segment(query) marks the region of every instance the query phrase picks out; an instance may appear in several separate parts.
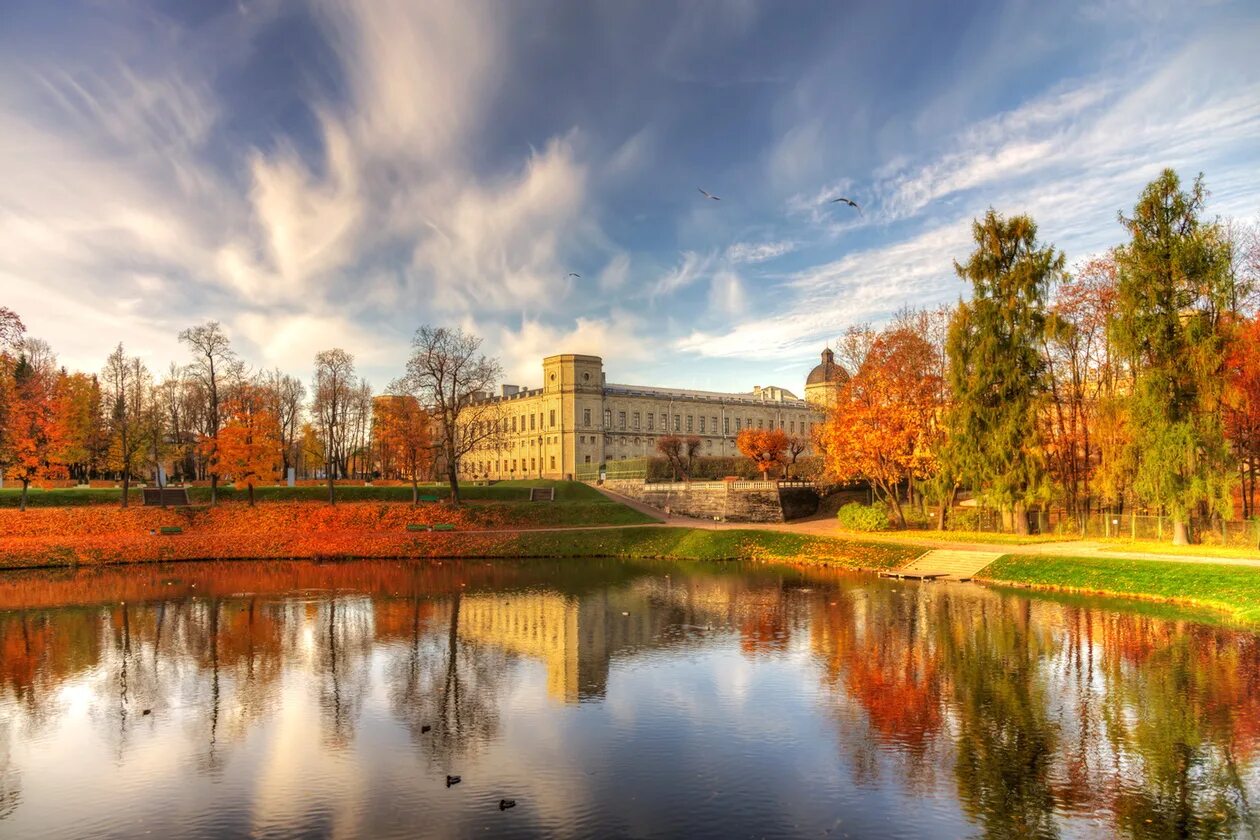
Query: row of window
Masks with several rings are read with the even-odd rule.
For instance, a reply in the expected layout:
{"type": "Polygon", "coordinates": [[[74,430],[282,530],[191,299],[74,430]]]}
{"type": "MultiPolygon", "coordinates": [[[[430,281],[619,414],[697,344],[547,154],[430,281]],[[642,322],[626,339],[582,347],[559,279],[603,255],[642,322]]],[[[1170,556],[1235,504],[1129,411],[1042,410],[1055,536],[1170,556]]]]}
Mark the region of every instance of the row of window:
{"type": "MultiPolygon", "coordinates": [[[[719,420],[717,416],[702,416],[672,414],[672,432],[680,433],[718,434],[719,420]]],[[[636,431],[642,429],[649,432],[656,431],[657,414],[651,413],[617,411],[616,428],[621,431],[629,428],[636,431]]],[[[510,417],[510,431],[514,433],[537,430],[544,423],[544,414],[530,414],[510,417]]],[[[733,418],[733,430],[736,435],[744,428],[754,428],[754,418],[724,417],[722,421],[722,434],[731,435],[733,418]]],[[[494,421],[481,421],[473,425],[474,433],[484,437],[494,426],[494,421]]],[[[796,435],[799,426],[795,419],[788,421],[779,418],[778,428],[796,435]]],[[[670,415],[662,412],[659,416],[660,431],[666,431],[671,428],[670,415]]],[[[604,429],[613,429],[613,410],[604,409],[604,429]]],[[[546,414],[547,428],[556,428],[556,412],[553,408],[546,414]]],[[[583,426],[589,428],[592,421],[592,409],[583,408],[583,426]]],[[[800,421],[799,430],[803,435],[811,430],[813,424],[800,421]]],[[[756,420],[756,429],[766,428],[765,421],[760,418],[756,420]]],[[[500,431],[508,431],[508,419],[500,420],[501,426],[500,431]]],[[[772,419],[769,428],[775,428],[772,419]]]]}

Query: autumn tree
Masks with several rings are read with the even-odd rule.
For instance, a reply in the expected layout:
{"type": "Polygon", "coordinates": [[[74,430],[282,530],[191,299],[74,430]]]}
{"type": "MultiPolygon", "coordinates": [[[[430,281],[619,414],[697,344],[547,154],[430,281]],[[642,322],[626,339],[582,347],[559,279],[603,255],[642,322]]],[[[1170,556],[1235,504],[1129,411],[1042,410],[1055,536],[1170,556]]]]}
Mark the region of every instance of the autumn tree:
{"type": "Polygon", "coordinates": [[[866,480],[886,502],[902,528],[907,524],[901,502],[901,490],[909,489],[912,479],[924,478],[935,469],[940,388],[937,354],[931,344],[912,328],[893,326],[878,335],[865,354],[861,364],[840,390],[820,435],[824,440],[825,463],[829,473],[841,481],[866,480]]]}
{"type": "Polygon", "coordinates": [[[255,504],[255,487],[261,482],[275,481],[280,463],[280,448],[277,435],[277,422],[269,407],[268,395],[263,387],[247,382],[237,387],[225,404],[225,423],[220,431],[218,451],[220,468],[227,474],[231,474],[235,487],[246,486],[248,493],[248,500],[251,507],[255,504]]]}
{"type": "Polygon", "coordinates": [[[339,348],[319,352],[315,358],[315,371],[311,412],[324,456],[324,469],[327,482],[329,503],[335,504],[335,480],[344,461],[351,417],[352,403],[360,385],[355,372],[353,355],[339,348]]]}
{"type": "Polygon", "coordinates": [[[396,382],[391,387],[392,393],[378,400],[374,416],[377,436],[383,450],[387,450],[394,469],[398,475],[411,482],[413,493],[413,506],[419,505],[418,483],[429,475],[433,460],[433,444],[428,414],[413,395],[405,393],[404,383],[396,382]]]}
{"type": "Polygon", "coordinates": [[[230,340],[218,322],[211,320],[204,324],[183,330],[178,339],[188,347],[194,357],[187,370],[199,382],[205,400],[201,431],[200,446],[203,458],[212,468],[208,470],[210,476],[211,504],[217,504],[217,488],[219,473],[213,467],[217,460],[218,435],[222,424],[222,405],[230,385],[241,378],[242,365],[231,347],[230,340]]]}
{"type": "Polygon", "coordinates": [[[106,454],[107,438],[101,389],[97,377],[78,372],[66,374],[63,370],[57,378],[55,401],[56,422],[62,434],[57,460],[66,465],[70,477],[85,482],[96,475],[106,454]]]}
{"type": "Polygon", "coordinates": [[[464,455],[494,440],[499,433],[500,421],[498,403],[490,398],[501,373],[498,361],[480,352],[482,340],[458,328],[436,327],[425,325],[418,330],[412,341],[412,353],[407,363],[406,373],[400,384],[426,408],[431,418],[437,451],[443,460],[451,490],[451,504],[458,506],[460,502],[458,479],[459,464],[464,455]]]}
{"type": "Polygon", "coordinates": [[[1089,260],[1060,282],[1047,322],[1043,345],[1050,404],[1042,416],[1048,466],[1068,512],[1082,519],[1088,515],[1094,488],[1090,484],[1100,460],[1099,437],[1099,412],[1109,412],[1124,367],[1114,355],[1106,332],[1115,310],[1117,269],[1113,254],[1089,260]]]}
{"type": "Polygon", "coordinates": [[[9,474],[22,484],[20,510],[26,510],[30,481],[42,478],[57,478],[66,474],[64,466],[51,460],[60,446],[60,432],[56,422],[54,399],[54,375],[47,365],[35,366],[23,352],[18,359],[13,371],[12,397],[8,433],[8,450],[9,474]]]}
{"type": "Polygon", "coordinates": [[[1233,466],[1226,443],[1220,409],[1223,396],[1226,329],[1237,298],[1229,248],[1217,226],[1199,220],[1206,195],[1201,175],[1186,192],[1174,170],[1167,169],[1143,191],[1131,217],[1120,216],[1132,239],[1116,252],[1118,275],[1115,312],[1110,332],[1118,350],[1130,360],[1135,375],[1130,405],[1133,456],[1136,464],[1135,491],[1146,502],[1167,511],[1172,521],[1174,545],[1189,543],[1189,516],[1201,506],[1213,513],[1228,515],[1233,466]]]}
{"type": "Polygon", "coordinates": [[[1226,367],[1228,379],[1225,400],[1225,431],[1238,460],[1239,480],[1241,487],[1242,514],[1245,519],[1257,515],[1257,483],[1260,479],[1260,314],[1237,323],[1232,333],[1226,367]]]}
{"type": "Polygon", "coordinates": [[[671,468],[674,481],[678,481],[681,475],[686,476],[684,449],[684,445],[682,437],[675,435],[663,435],[656,440],[655,448],[658,453],[665,457],[671,468]]]}
{"type": "Polygon", "coordinates": [[[26,328],[16,313],[6,307],[0,306],[0,477],[4,475],[5,467],[9,462],[10,415],[13,390],[13,374],[26,328]]]}
{"type": "Polygon", "coordinates": [[[263,375],[261,384],[265,389],[269,404],[268,409],[276,419],[278,442],[280,449],[282,475],[287,475],[289,468],[297,466],[301,458],[299,448],[306,392],[302,381],[277,369],[263,375]]]}
{"type": "Polygon", "coordinates": [[[127,357],[121,342],[107,359],[101,378],[103,384],[105,401],[109,412],[108,428],[109,432],[108,465],[121,475],[122,483],[121,507],[128,507],[131,477],[143,467],[146,447],[145,432],[145,412],[150,376],[147,370],[138,357],[127,357]]]}
{"type": "Polygon", "coordinates": [[[795,471],[795,467],[798,460],[801,455],[808,451],[810,444],[808,438],[801,436],[788,436],[786,443],[786,475],[790,478],[795,471]]]}
{"type": "Polygon", "coordinates": [[[1039,417],[1045,401],[1044,365],[1041,355],[1042,338],[1046,331],[1048,290],[1064,268],[1064,254],[1037,241],[1035,223],[1028,216],[1003,217],[991,210],[972,226],[976,248],[966,263],[955,263],[956,274],[972,283],[972,299],[959,304],[952,319],[947,344],[952,407],[948,421],[950,462],[961,478],[1012,522],[1017,533],[1027,533],[1027,505],[1047,497],[1044,450],[1039,435],[1039,417]]]}
{"type": "Polygon", "coordinates": [[[781,429],[764,429],[744,428],[736,438],[736,445],[739,451],[753,462],[762,474],[762,479],[766,481],[770,468],[783,465],[788,443],[787,436],[781,429]]]}

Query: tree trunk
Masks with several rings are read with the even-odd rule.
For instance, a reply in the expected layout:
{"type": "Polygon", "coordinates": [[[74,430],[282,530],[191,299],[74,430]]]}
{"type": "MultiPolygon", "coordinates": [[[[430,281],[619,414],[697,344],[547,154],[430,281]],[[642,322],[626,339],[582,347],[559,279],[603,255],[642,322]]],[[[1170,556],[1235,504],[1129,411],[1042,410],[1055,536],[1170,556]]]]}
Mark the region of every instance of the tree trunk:
{"type": "Polygon", "coordinates": [[[1173,517],[1173,533],[1172,544],[1182,546],[1190,544],[1188,525],[1183,516],[1173,517]]]}
{"type": "Polygon", "coordinates": [[[901,529],[905,529],[907,525],[903,510],[895,492],[886,494],[889,502],[895,515],[897,523],[901,529]]]}
{"type": "Polygon", "coordinates": [[[1014,503],[1013,512],[1013,517],[1014,533],[1018,535],[1025,536],[1029,534],[1028,519],[1026,505],[1023,501],[1014,503]]]}
{"type": "Polygon", "coordinates": [[[248,490],[248,502],[250,507],[253,507],[255,503],[254,489],[254,485],[252,481],[247,484],[248,490]]]}
{"type": "Polygon", "coordinates": [[[210,502],[211,506],[217,505],[217,474],[212,472],[210,475],[210,492],[211,490],[210,502]]]}
{"type": "Polygon", "coordinates": [[[948,522],[948,517],[957,498],[958,486],[953,483],[948,494],[942,501],[938,516],[937,529],[943,531],[946,529],[948,522]]]}
{"type": "Polygon", "coordinates": [[[327,466],[327,475],[328,501],[330,505],[335,505],[335,493],[334,489],[333,464],[330,462],[327,466]]]}
{"type": "Polygon", "coordinates": [[[454,507],[459,507],[461,503],[459,489],[457,474],[457,464],[454,459],[448,459],[448,465],[447,469],[450,488],[450,504],[454,507]]]}
{"type": "Polygon", "coordinates": [[[22,480],[22,489],[20,505],[20,511],[24,512],[27,508],[28,491],[29,483],[29,479],[24,477],[22,480]]]}
{"type": "Polygon", "coordinates": [[[418,480],[413,474],[412,483],[412,488],[413,492],[412,497],[412,503],[413,507],[418,507],[418,480]]]}
{"type": "Polygon", "coordinates": [[[129,471],[125,470],[124,469],[122,479],[122,500],[121,507],[125,509],[128,507],[129,501],[129,486],[130,480],[129,471]]]}

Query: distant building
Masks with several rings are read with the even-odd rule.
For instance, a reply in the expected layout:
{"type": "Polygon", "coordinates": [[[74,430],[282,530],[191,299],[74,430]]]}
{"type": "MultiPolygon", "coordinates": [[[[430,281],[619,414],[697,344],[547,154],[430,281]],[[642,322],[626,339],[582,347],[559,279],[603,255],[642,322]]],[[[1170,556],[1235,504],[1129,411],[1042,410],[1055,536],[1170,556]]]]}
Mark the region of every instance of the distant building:
{"type": "Polygon", "coordinates": [[[805,400],[825,410],[832,407],[839,391],[848,381],[849,375],[843,367],[835,362],[834,353],[829,347],[821,353],[821,362],[811,370],[806,380],[805,391],[805,400]]]}
{"type": "MultiPolygon", "coordinates": [[[[543,387],[532,389],[503,384],[500,396],[487,397],[498,405],[497,433],[461,460],[460,475],[467,478],[571,478],[580,468],[655,454],[656,440],[665,435],[696,436],[702,440],[700,456],[738,456],[735,439],[744,428],[779,428],[789,435],[811,440],[814,426],[824,419],[823,402],[807,401],[782,388],[755,386],[750,392],[732,393],[606,383],[600,356],[562,354],[543,359],[543,387]]],[[[824,384],[837,381],[835,371],[824,384]]]]}

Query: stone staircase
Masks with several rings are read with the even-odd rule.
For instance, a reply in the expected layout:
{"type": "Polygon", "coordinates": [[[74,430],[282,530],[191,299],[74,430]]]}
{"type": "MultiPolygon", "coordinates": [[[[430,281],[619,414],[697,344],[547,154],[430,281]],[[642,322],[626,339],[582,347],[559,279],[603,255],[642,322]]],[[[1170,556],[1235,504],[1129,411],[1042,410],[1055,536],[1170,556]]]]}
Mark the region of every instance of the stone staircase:
{"type": "Polygon", "coordinates": [[[928,551],[905,566],[884,572],[882,576],[889,577],[932,580],[939,579],[961,581],[968,581],[1005,552],[995,551],[934,549],[928,551]]]}

